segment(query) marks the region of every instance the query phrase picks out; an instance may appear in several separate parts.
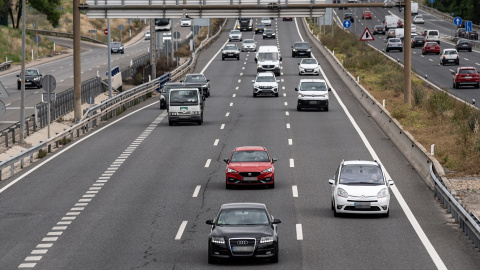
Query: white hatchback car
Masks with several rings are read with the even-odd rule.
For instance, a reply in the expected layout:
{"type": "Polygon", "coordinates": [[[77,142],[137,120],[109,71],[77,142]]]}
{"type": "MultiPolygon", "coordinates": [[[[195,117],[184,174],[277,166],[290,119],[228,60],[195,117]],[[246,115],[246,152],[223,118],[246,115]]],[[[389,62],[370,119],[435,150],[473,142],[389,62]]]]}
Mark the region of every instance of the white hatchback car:
{"type": "Polygon", "coordinates": [[[338,216],[342,213],[363,214],[380,214],[385,217],[389,217],[389,210],[390,196],[389,187],[394,184],[393,180],[387,180],[382,165],[376,161],[371,161],[353,160],[351,161],[342,161],[335,173],[334,178],[329,180],[331,187],[332,194],[331,203],[331,207],[334,213],[334,216],[338,216]]]}
{"type": "Polygon", "coordinates": [[[242,41],[242,34],[240,30],[231,30],[229,34],[229,41],[242,41]]]}
{"type": "Polygon", "coordinates": [[[422,15],[418,15],[413,18],[413,23],[420,24],[424,24],[424,19],[422,15]]]}
{"type": "Polygon", "coordinates": [[[459,55],[456,49],[444,49],[442,54],[440,56],[440,65],[450,64],[459,65],[459,55]]]}
{"type": "Polygon", "coordinates": [[[297,104],[297,110],[300,111],[305,108],[324,109],[324,111],[329,111],[329,91],[332,91],[327,85],[326,81],[322,79],[301,79],[297,88],[295,88],[295,91],[298,91],[297,104]]]}
{"type": "Polygon", "coordinates": [[[272,23],[270,18],[266,17],[264,17],[261,19],[261,23],[267,26],[271,26],[271,22],[272,23]]]}
{"type": "Polygon", "coordinates": [[[181,21],[181,27],[190,27],[191,25],[191,19],[187,18],[182,18],[181,21]]]}
{"type": "Polygon", "coordinates": [[[308,75],[306,74],[319,75],[320,73],[320,68],[316,59],[312,58],[303,58],[299,64],[299,75],[308,75]]]}

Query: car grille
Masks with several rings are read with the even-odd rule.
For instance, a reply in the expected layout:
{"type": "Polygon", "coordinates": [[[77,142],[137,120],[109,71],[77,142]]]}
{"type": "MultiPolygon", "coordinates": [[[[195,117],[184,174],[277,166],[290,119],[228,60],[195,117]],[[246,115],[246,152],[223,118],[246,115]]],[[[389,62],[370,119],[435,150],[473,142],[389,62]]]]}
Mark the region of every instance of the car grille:
{"type": "Polygon", "coordinates": [[[263,65],[262,67],[264,68],[273,69],[274,67],[274,65],[263,65]]]}
{"type": "Polygon", "coordinates": [[[371,212],[377,211],[381,211],[380,207],[376,206],[372,206],[369,208],[357,208],[354,206],[346,206],[344,209],[344,210],[349,211],[373,211],[371,212]]]}
{"type": "Polygon", "coordinates": [[[262,173],[258,172],[240,172],[239,175],[245,177],[255,177],[260,175],[262,173]]]}
{"type": "Polygon", "coordinates": [[[259,89],[272,89],[272,86],[258,86],[259,89]]]}
{"type": "Polygon", "coordinates": [[[230,249],[233,256],[249,256],[253,255],[256,245],[256,239],[254,238],[231,238],[230,240],[229,238],[230,249]]]}

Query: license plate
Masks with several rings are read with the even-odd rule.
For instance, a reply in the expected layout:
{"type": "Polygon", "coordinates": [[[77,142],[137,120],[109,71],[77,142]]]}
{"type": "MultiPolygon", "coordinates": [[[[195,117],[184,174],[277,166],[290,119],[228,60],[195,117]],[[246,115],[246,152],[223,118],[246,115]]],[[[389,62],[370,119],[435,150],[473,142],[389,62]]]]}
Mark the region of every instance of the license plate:
{"type": "Polygon", "coordinates": [[[313,104],[318,104],[318,101],[311,101],[308,103],[313,104]]]}
{"type": "Polygon", "coordinates": [[[313,70],[306,69],[305,71],[308,72],[312,72],[313,70]]]}
{"type": "Polygon", "coordinates": [[[228,56],[233,56],[233,54],[228,54],[228,56]]]}
{"type": "Polygon", "coordinates": [[[245,181],[252,180],[257,180],[257,177],[243,177],[243,180],[247,180],[245,181]]]}
{"type": "Polygon", "coordinates": [[[435,49],[435,47],[430,47],[430,49],[435,49]]]}
{"type": "Polygon", "coordinates": [[[252,252],[254,251],[254,247],[250,247],[236,246],[237,247],[232,247],[232,251],[237,252],[252,252]]]}
{"type": "Polygon", "coordinates": [[[180,119],[187,119],[191,117],[188,116],[179,116],[180,119]]]}
{"type": "Polygon", "coordinates": [[[369,208],[371,207],[371,203],[369,202],[357,202],[355,203],[354,204],[355,208],[369,208]]]}
{"type": "Polygon", "coordinates": [[[303,52],[299,52],[299,54],[306,54],[303,52]]]}
{"type": "Polygon", "coordinates": [[[470,76],[468,76],[463,78],[467,79],[471,79],[473,77],[470,76]]]}
{"type": "Polygon", "coordinates": [[[448,60],[448,62],[453,62],[455,60],[448,60]]]}

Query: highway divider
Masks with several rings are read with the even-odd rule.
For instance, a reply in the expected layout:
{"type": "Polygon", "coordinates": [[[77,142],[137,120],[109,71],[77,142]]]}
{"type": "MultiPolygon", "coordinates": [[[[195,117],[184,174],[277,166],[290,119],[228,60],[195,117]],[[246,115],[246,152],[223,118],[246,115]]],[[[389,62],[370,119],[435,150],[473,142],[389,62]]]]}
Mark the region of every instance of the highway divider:
{"type": "Polygon", "coordinates": [[[440,163],[431,155],[425,149],[409,132],[404,130],[399,122],[361,85],[357,82],[356,78],[345,69],[340,61],[335,57],[334,53],[324,46],[318,38],[314,36],[305,19],[302,19],[303,25],[310,39],[325,57],[347,86],[351,93],[390,139],[415,169],[425,182],[434,192],[438,199],[443,205],[452,215],[458,223],[460,227],[473,242],[476,248],[480,248],[480,220],[475,215],[464,208],[450,192],[449,182],[440,163]]]}

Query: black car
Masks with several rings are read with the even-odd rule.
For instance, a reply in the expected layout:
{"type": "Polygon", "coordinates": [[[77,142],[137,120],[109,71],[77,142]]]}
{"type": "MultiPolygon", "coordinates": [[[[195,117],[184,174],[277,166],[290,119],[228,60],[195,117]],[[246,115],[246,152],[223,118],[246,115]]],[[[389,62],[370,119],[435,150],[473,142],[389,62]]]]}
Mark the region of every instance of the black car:
{"type": "Polygon", "coordinates": [[[417,36],[419,35],[415,36],[411,39],[411,48],[418,47],[423,47],[426,42],[426,38],[422,36],[417,36]]]}
{"type": "Polygon", "coordinates": [[[207,220],[206,224],[211,225],[211,232],[208,238],[208,263],[214,263],[218,259],[241,258],[262,258],[269,259],[270,262],[277,263],[279,253],[277,224],[282,222],[278,219],[274,219],[267,209],[266,204],[254,203],[231,203],[222,205],[216,218],[212,220],[207,220]]]}
{"type": "Polygon", "coordinates": [[[306,42],[295,42],[293,46],[291,46],[292,50],[292,57],[299,56],[304,56],[311,57],[311,49],[310,45],[306,42]]]}
{"type": "Polygon", "coordinates": [[[354,17],[352,13],[345,13],[344,18],[344,20],[348,20],[347,19],[351,21],[353,24],[354,20],[354,17]]]}
{"type": "Polygon", "coordinates": [[[263,33],[265,29],[265,25],[263,24],[257,24],[255,28],[255,33],[263,33]]]}
{"type": "Polygon", "coordinates": [[[161,90],[161,94],[159,98],[160,100],[160,109],[166,109],[167,107],[167,101],[169,97],[169,93],[171,89],[185,88],[186,87],[184,83],[180,82],[168,82],[164,84],[161,90]]]}
{"type": "MultiPolygon", "coordinates": [[[[42,75],[39,71],[38,69],[26,69],[25,72],[25,87],[32,87],[41,88],[42,86],[42,75]]],[[[21,88],[21,78],[22,73],[16,76],[18,77],[17,82],[17,89],[20,90],[21,88]]]]}
{"type": "Polygon", "coordinates": [[[455,46],[455,48],[457,51],[464,50],[468,50],[470,53],[472,50],[473,43],[469,40],[463,39],[459,39],[461,40],[458,40],[455,46]]]}
{"type": "Polygon", "coordinates": [[[458,28],[455,33],[455,37],[465,38],[466,36],[466,32],[465,28],[458,28]]]}
{"type": "Polygon", "coordinates": [[[226,59],[227,58],[235,58],[238,60],[239,60],[240,54],[240,52],[236,44],[228,44],[223,48],[222,53],[222,61],[226,59]]]}
{"type": "Polygon", "coordinates": [[[272,29],[265,29],[263,33],[263,39],[270,38],[276,39],[276,34],[274,30],[272,29]]]}
{"type": "Polygon", "coordinates": [[[185,78],[182,82],[184,83],[186,87],[190,87],[197,88],[201,91],[204,97],[209,97],[210,95],[210,86],[209,81],[203,74],[197,73],[199,74],[187,74],[185,78]]]}
{"type": "Polygon", "coordinates": [[[381,34],[385,35],[386,34],[385,27],[382,25],[376,25],[373,30],[373,33],[371,34],[381,34]]]}
{"type": "Polygon", "coordinates": [[[124,54],[124,47],[122,43],[120,42],[111,42],[111,51],[112,53],[116,53],[118,52],[122,54],[124,54]]]}

